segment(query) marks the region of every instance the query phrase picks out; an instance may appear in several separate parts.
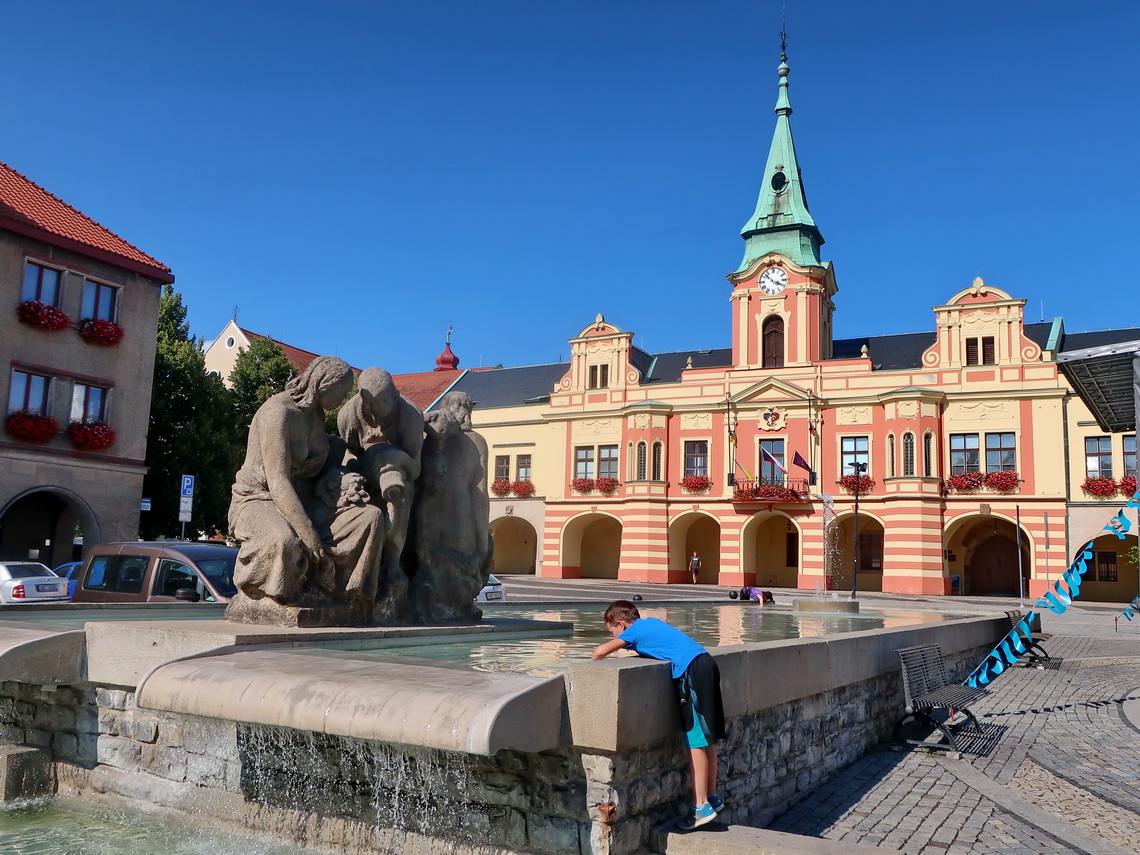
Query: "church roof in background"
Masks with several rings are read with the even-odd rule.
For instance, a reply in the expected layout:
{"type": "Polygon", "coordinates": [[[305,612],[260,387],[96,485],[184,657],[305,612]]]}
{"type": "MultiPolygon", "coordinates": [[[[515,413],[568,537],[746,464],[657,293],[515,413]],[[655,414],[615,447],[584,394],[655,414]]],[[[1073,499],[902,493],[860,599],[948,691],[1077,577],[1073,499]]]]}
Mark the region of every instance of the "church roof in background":
{"type": "Polygon", "coordinates": [[[103,261],[138,272],[163,282],[171,283],[175,280],[169,268],[6,164],[0,162],[0,227],[103,261]]]}

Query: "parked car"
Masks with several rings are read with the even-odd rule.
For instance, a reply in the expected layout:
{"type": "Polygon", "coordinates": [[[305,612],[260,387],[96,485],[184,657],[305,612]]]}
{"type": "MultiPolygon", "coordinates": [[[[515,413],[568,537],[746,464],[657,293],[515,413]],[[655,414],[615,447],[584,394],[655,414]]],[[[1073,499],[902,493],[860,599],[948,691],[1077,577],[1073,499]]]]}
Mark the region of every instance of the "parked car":
{"type": "Polygon", "coordinates": [[[17,561],[0,562],[0,604],[8,605],[49,602],[65,602],[67,598],[67,582],[54,574],[49,568],[39,562],[17,561]]]}
{"type": "Polygon", "coordinates": [[[79,603],[123,603],[188,601],[227,602],[236,592],[232,577],[238,550],[225,545],[205,542],[155,541],[106,544],[92,548],[84,563],[73,601],[79,603]]]}
{"type": "Polygon", "coordinates": [[[83,562],[79,562],[68,562],[57,567],[52,570],[54,574],[68,580],[68,596],[70,600],[74,595],[83,562]]]}
{"type": "Polygon", "coordinates": [[[480,590],[475,599],[476,602],[497,602],[506,600],[506,595],[505,590],[501,582],[494,575],[489,575],[487,584],[480,590]]]}

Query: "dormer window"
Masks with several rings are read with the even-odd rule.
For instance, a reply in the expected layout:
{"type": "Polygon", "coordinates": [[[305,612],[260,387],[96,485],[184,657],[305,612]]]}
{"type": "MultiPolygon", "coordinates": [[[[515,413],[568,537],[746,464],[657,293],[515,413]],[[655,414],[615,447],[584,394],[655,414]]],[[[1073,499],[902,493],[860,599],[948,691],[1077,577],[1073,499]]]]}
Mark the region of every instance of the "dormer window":
{"type": "Polygon", "coordinates": [[[966,358],[965,362],[966,366],[981,365],[992,365],[996,364],[995,340],[993,336],[985,336],[983,337],[970,337],[966,339],[966,358]]]}
{"type": "Polygon", "coordinates": [[[588,385],[588,389],[599,389],[608,388],[609,384],[609,365],[607,364],[589,366],[588,385]]]}

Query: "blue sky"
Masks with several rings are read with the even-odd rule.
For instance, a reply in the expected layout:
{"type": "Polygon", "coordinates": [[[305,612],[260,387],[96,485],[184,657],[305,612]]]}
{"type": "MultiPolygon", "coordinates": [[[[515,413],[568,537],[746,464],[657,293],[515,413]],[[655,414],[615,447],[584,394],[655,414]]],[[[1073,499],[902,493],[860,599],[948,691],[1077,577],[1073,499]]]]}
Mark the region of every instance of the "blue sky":
{"type": "MultiPolygon", "coordinates": [[[[774,122],[781,2],[692,2],[485,0],[481,2],[134,2],[9,4],[0,38],[1,159],[173,268],[196,335],[213,338],[239,306],[241,326],[316,351],[399,372],[430,370],[450,324],[461,366],[534,364],[567,357],[569,339],[601,312],[652,352],[729,346],[728,274],[742,257],[741,225],[752,211],[774,122]]],[[[838,277],[836,337],[932,330],[932,308],[978,277],[1027,301],[1027,321],[1064,315],[1068,331],[1140,325],[1131,252],[1140,229],[1137,153],[1140,148],[1140,2],[1116,0],[1091,4],[1014,0],[942,3],[787,1],[792,122],[809,201],[838,277]]]]}

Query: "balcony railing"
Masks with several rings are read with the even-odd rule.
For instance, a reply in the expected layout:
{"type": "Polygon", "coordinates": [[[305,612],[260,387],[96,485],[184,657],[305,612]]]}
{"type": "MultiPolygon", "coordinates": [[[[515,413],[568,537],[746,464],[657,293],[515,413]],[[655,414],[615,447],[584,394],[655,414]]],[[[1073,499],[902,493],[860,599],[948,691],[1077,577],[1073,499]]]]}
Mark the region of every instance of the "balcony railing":
{"type": "Polygon", "coordinates": [[[808,501],[809,479],[784,477],[780,478],[735,481],[733,501],[766,502],[799,502],[808,501]]]}

